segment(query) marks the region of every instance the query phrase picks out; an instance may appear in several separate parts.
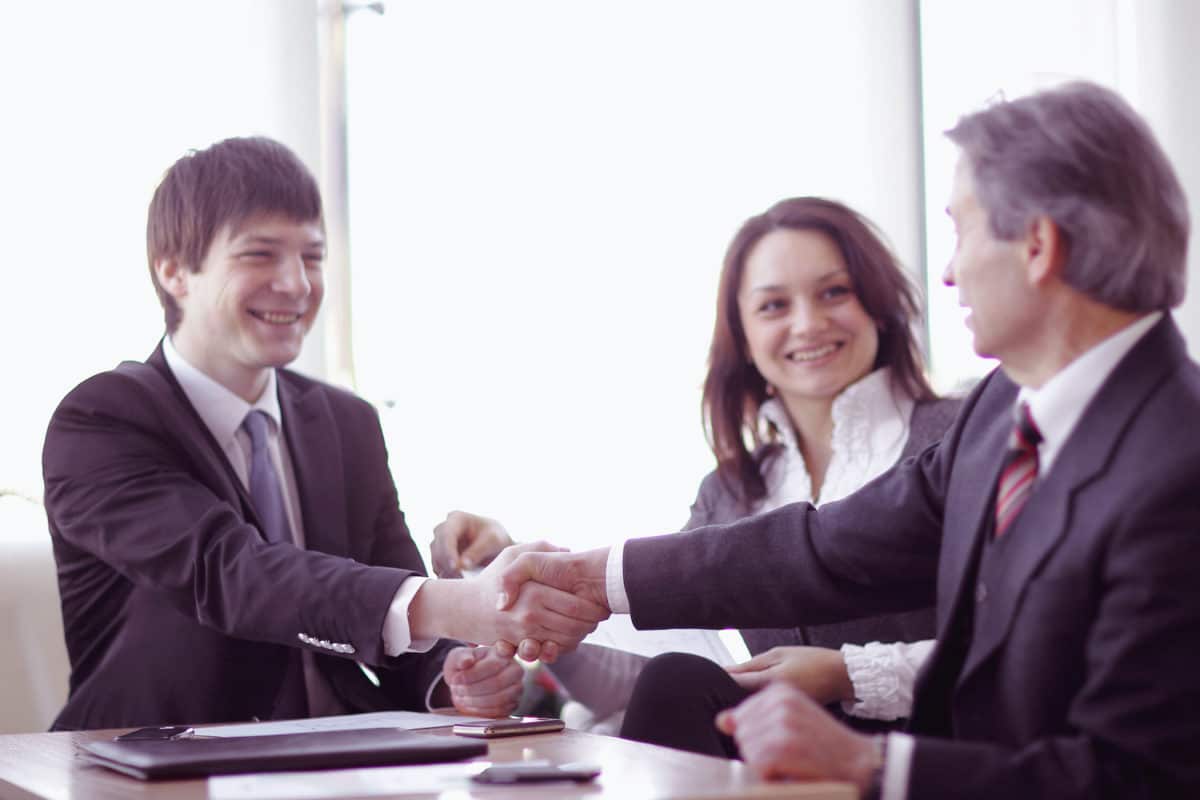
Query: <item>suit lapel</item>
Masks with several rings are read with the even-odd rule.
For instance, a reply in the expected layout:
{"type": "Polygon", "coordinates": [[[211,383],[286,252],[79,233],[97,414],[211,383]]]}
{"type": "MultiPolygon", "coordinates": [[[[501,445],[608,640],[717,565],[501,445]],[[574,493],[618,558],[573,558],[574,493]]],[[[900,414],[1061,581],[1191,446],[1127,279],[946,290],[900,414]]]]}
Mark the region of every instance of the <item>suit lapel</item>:
{"type": "MultiPolygon", "coordinates": [[[[999,582],[989,587],[988,605],[980,617],[960,679],[960,683],[997,651],[1006,638],[1025,590],[1044,562],[1071,531],[1092,522],[1086,518],[1086,509],[1074,509],[1075,492],[1106,472],[1123,433],[1158,384],[1186,353],[1177,330],[1168,315],[1150,330],[1118,364],[1088,406],[1056,458],[1049,474],[1037,485],[1024,509],[1005,536],[1004,570],[999,582]]],[[[976,534],[976,539],[986,536],[991,529],[985,517],[976,534]]],[[[956,606],[965,600],[959,596],[956,606]]]]}
{"type": "Polygon", "coordinates": [[[254,524],[259,525],[248,492],[236,475],[224,452],[194,408],[168,366],[160,344],[144,364],[125,362],[119,367],[133,376],[161,401],[159,408],[164,418],[164,427],[169,430],[184,454],[184,460],[193,463],[199,472],[208,476],[204,483],[229,502],[240,505],[246,518],[254,524]]]}
{"type": "Polygon", "coordinates": [[[331,410],[324,395],[315,384],[301,388],[284,370],[278,370],[278,390],[284,430],[295,476],[300,503],[307,549],[342,555],[350,553],[346,526],[347,514],[344,469],[340,439],[331,410]]]}
{"type": "Polygon", "coordinates": [[[998,480],[1012,424],[1010,410],[1017,394],[1017,386],[998,371],[990,380],[997,382],[996,388],[988,387],[985,391],[994,392],[996,396],[987,398],[987,406],[980,409],[982,420],[977,427],[973,425],[964,430],[959,451],[952,467],[952,486],[943,524],[944,535],[940,561],[938,595],[938,638],[943,637],[962,608],[970,609],[970,599],[973,595],[975,568],[984,539],[990,530],[994,490],[998,480]]]}

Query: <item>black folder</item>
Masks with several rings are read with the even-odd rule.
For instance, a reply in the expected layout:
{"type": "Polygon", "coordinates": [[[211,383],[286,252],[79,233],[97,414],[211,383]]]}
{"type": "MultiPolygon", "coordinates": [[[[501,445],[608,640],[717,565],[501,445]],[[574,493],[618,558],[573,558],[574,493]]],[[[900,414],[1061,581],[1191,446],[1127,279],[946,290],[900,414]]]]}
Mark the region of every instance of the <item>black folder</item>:
{"type": "Polygon", "coordinates": [[[193,737],[167,741],[154,740],[100,741],[81,745],[83,759],[143,780],[199,777],[218,774],[434,763],[460,760],[487,754],[487,742],[454,737],[420,734],[393,727],[260,736],[232,737],[193,737]]]}

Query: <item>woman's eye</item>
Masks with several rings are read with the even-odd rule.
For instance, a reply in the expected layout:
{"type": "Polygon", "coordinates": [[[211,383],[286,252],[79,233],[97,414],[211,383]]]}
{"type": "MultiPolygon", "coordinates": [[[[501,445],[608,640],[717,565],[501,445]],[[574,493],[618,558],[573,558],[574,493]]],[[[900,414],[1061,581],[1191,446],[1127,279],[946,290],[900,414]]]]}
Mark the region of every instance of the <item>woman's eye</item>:
{"type": "Polygon", "coordinates": [[[784,308],[786,304],[782,300],[775,299],[771,300],[768,300],[760,304],[758,311],[761,313],[770,313],[778,311],[784,308]]]}
{"type": "Polygon", "coordinates": [[[848,286],[839,285],[828,287],[821,292],[821,297],[830,300],[839,300],[845,297],[853,295],[853,289],[848,286]]]}

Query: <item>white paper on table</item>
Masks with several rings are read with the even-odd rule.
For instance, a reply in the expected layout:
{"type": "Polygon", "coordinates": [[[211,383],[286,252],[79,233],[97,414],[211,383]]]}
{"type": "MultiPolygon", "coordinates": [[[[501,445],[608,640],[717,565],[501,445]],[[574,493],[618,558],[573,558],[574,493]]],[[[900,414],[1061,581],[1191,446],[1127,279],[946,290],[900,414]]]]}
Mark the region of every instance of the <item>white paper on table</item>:
{"type": "Polygon", "coordinates": [[[438,794],[448,790],[467,790],[472,786],[469,778],[491,765],[486,762],[476,762],[390,767],[378,767],[298,772],[261,773],[210,777],[207,782],[207,795],[210,800],[322,800],[326,798],[418,795],[438,794]]]}
{"type": "Polygon", "coordinates": [[[417,730],[458,724],[486,719],[450,713],[444,714],[401,711],[385,711],[272,722],[261,722],[196,728],[196,735],[222,737],[257,736],[378,728],[399,728],[407,730],[417,730]]]}
{"type": "Polygon", "coordinates": [[[685,652],[705,657],[722,666],[726,666],[748,660],[749,654],[737,630],[724,631],[691,629],[642,630],[634,628],[630,616],[617,613],[599,624],[596,630],[583,641],[587,643],[623,650],[647,657],[652,657],[668,652],[685,652]]]}

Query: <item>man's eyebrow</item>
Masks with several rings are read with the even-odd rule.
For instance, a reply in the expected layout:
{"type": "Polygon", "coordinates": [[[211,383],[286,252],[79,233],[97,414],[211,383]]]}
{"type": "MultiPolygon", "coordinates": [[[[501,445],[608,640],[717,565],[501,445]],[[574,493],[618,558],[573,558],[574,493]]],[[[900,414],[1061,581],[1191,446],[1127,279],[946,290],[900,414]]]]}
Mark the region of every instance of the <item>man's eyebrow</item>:
{"type": "MultiPolygon", "coordinates": [[[[239,246],[266,245],[271,245],[278,246],[286,243],[285,238],[262,235],[248,235],[235,242],[239,246]]],[[[311,239],[302,246],[305,248],[319,248],[324,250],[326,246],[326,242],[323,238],[311,239]]]]}

